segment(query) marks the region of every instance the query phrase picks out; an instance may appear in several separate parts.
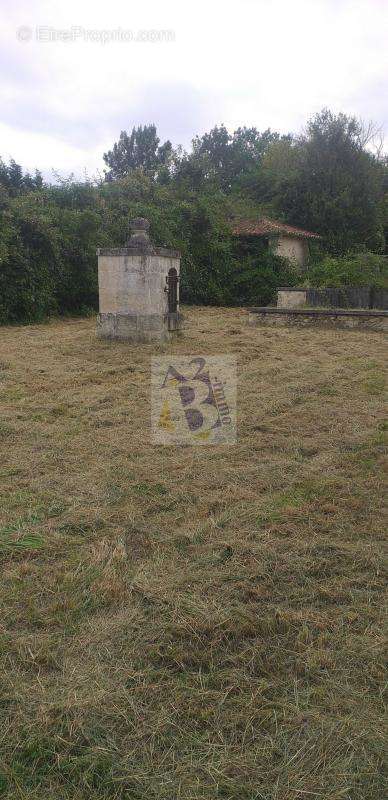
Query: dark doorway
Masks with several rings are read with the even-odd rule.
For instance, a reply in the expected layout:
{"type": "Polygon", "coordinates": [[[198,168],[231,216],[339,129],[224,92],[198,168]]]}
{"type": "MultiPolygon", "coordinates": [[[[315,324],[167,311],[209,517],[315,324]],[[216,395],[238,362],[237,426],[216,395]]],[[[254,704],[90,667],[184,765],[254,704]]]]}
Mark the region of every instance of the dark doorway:
{"type": "Polygon", "coordinates": [[[168,303],[168,314],[176,314],[177,310],[178,302],[178,280],[177,270],[174,268],[170,268],[168,275],[166,279],[167,283],[168,303]]]}

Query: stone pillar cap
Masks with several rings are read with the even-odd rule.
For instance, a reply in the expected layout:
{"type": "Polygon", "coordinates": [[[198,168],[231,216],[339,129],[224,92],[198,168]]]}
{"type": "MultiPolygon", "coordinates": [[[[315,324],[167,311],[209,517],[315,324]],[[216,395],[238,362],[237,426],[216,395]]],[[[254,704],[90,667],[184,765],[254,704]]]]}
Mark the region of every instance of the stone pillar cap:
{"type": "Polygon", "coordinates": [[[148,219],[140,217],[141,218],[136,218],[130,221],[130,229],[131,231],[140,230],[149,230],[150,224],[148,219]]]}
{"type": "Polygon", "coordinates": [[[145,248],[150,246],[150,240],[148,232],[150,225],[149,221],[145,218],[138,218],[131,220],[129,225],[131,234],[128,243],[129,247],[140,247],[145,248]]]}

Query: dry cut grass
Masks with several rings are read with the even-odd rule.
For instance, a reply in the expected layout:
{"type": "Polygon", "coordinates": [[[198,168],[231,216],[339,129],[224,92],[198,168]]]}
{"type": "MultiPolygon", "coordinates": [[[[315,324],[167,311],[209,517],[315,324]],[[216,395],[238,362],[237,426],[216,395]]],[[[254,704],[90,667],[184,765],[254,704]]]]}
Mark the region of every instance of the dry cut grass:
{"type": "Polygon", "coordinates": [[[382,333],[249,328],[240,310],[188,309],[186,335],[172,347],[174,352],[200,354],[236,353],[239,368],[238,443],[233,447],[154,447],[149,444],[149,360],[158,348],[96,341],[93,320],[62,321],[34,327],[3,328],[0,333],[0,553],[2,572],[0,633],[1,797],[35,800],[310,800],[379,800],[383,797],[382,656],[384,453],[383,405],[385,345],[382,333]]]}

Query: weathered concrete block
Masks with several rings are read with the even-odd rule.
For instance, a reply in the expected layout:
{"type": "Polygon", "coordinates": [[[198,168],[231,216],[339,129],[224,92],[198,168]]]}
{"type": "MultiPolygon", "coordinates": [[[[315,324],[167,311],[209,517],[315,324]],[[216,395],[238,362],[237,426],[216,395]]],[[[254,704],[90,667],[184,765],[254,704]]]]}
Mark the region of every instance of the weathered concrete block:
{"type": "Polygon", "coordinates": [[[306,290],[302,289],[279,289],[277,295],[277,308],[298,308],[304,306],[306,303],[306,290]]]}

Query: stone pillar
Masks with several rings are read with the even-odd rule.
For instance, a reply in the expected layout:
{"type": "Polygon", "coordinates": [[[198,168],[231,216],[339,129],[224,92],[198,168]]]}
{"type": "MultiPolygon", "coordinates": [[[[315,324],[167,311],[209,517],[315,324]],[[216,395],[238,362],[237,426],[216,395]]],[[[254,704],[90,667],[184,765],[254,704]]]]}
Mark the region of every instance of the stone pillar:
{"type": "Polygon", "coordinates": [[[131,237],[124,247],[111,249],[103,248],[98,250],[99,310],[97,325],[97,335],[104,338],[126,340],[134,342],[169,341],[180,330],[181,316],[179,312],[179,289],[180,255],[178,251],[153,246],[149,238],[149,221],[140,217],[130,223],[131,237]]]}
{"type": "Polygon", "coordinates": [[[307,301],[307,289],[290,287],[286,287],[284,288],[280,288],[277,293],[277,307],[280,308],[290,308],[288,309],[299,308],[305,306],[307,301]]]}

